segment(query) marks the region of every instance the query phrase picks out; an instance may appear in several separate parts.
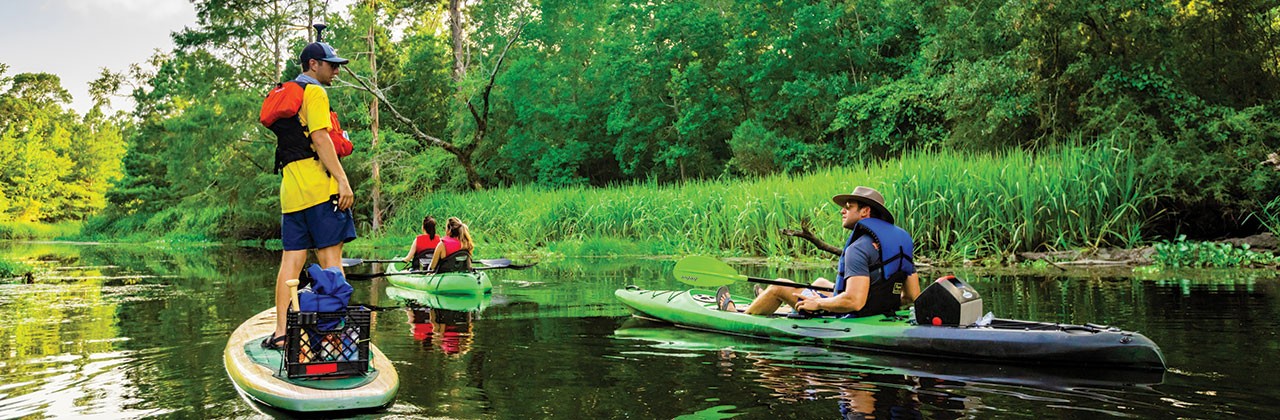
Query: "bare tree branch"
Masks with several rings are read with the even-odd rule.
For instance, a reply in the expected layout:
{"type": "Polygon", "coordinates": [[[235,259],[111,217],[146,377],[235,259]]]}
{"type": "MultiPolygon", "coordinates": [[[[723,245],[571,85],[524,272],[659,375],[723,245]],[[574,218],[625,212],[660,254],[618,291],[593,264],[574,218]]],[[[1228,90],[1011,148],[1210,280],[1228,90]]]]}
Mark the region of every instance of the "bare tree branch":
{"type": "Polygon", "coordinates": [[[796,237],[806,240],[821,250],[838,256],[842,255],[842,249],[827,243],[812,233],[810,221],[806,218],[800,221],[801,226],[800,230],[790,229],[782,229],[779,231],[781,235],[796,237]]]}
{"type": "Polygon", "coordinates": [[[344,66],[343,69],[359,82],[359,86],[343,82],[344,85],[370,93],[379,99],[396,118],[412,131],[415,137],[426,141],[451,153],[458,154],[459,150],[455,145],[422,132],[413,121],[406,117],[398,111],[392,102],[388,100],[383,92],[375,86],[371,86],[367,83],[366,79],[352,71],[350,67],[344,66]]]}
{"type": "Polygon", "coordinates": [[[497,75],[511,47],[519,38],[522,33],[524,27],[527,25],[528,21],[524,21],[516,28],[515,33],[511,36],[500,55],[490,74],[488,83],[485,88],[483,95],[484,106],[483,109],[483,116],[486,121],[490,110],[489,101],[490,94],[495,83],[497,75]]]}

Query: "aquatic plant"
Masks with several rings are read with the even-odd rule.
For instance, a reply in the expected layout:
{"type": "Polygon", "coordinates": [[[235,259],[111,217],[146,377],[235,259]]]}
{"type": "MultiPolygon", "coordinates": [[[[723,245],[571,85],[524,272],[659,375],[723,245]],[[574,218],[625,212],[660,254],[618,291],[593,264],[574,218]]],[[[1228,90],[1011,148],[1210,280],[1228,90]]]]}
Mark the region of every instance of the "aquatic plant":
{"type": "Polygon", "coordinates": [[[1280,264],[1280,258],[1268,251],[1259,252],[1251,250],[1249,245],[1245,244],[1238,247],[1228,243],[1205,242],[1187,241],[1185,235],[1180,235],[1173,240],[1156,243],[1153,247],[1155,251],[1152,258],[1155,265],[1164,267],[1223,268],[1246,267],[1260,267],[1280,264]]]}
{"type": "Polygon", "coordinates": [[[32,268],[26,264],[16,261],[11,261],[4,259],[0,259],[0,278],[9,278],[22,276],[32,272],[32,268]]]}

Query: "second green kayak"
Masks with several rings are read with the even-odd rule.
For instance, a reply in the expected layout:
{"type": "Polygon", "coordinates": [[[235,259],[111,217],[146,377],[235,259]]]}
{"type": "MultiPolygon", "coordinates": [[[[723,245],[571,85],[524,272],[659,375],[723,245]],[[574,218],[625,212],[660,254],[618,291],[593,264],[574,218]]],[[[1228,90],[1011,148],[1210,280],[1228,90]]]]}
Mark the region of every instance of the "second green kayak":
{"type": "MultiPolygon", "coordinates": [[[[439,294],[478,294],[491,292],[493,285],[485,271],[475,270],[467,272],[457,272],[407,275],[392,275],[387,277],[390,283],[398,287],[439,294]]],[[[386,273],[394,273],[407,271],[399,264],[392,264],[387,267],[386,273]]]]}
{"type": "MultiPolygon", "coordinates": [[[[1165,369],[1165,360],[1156,344],[1141,334],[1110,327],[1090,325],[1085,326],[998,319],[985,326],[955,327],[914,325],[907,320],[908,311],[900,311],[896,317],[877,316],[858,318],[836,318],[826,317],[799,319],[782,316],[760,316],[716,310],[714,291],[703,290],[675,291],[652,291],[633,288],[616,290],[615,295],[639,317],[670,323],[680,327],[794,343],[932,357],[1053,365],[1109,366],[1142,369],[1165,369]]],[[[739,308],[745,308],[751,299],[734,296],[739,308]]]]}

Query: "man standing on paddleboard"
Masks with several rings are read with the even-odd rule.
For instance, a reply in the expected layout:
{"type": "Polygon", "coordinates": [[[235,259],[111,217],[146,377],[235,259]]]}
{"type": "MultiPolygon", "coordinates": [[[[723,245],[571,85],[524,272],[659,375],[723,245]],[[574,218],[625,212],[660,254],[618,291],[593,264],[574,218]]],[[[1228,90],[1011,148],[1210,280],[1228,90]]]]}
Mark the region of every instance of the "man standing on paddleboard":
{"type": "MultiPolygon", "coordinates": [[[[282,221],[281,231],[283,252],[275,290],[277,320],[274,335],[263,340],[262,347],[282,349],[286,340],[286,315],[291,297],[286,281],[298,277],[306,261],[308,249],[314,249],[321,268],[341,267],[342,245],[356,238],[351,208],[354,202],[354,194],[335,148],[335,141],[341,145],[346,139],[338,126],[324,87],[330,85],[342,66],[350,61],[339,57],[334,48],[318,40],[306,46],[300,54],[301,73],[290,83],[302,86],[302,100],[296,119],[301,123],[300,132],[292,133],[277,131],[277,166],[283,174],[280,190],[282,221]],[[297,135],[306,140],[290,141],[288,137],[298,139],[297,135]]],[[[347,142],[345,152],[351,151],[347,142]]]]}

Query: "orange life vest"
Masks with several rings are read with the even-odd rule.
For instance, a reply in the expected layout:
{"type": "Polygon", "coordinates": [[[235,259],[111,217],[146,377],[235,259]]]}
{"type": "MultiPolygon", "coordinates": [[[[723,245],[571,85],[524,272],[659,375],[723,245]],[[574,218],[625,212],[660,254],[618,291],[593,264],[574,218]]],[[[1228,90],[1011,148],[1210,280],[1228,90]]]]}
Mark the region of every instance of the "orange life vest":
{"type": "MultiPolygon", "coordinates": [[[[295,80],[290,82],[277,84],[276,88],[269,92],[261,107],[259,122],[277,135],[277,144],[275,156],[275,173],[293,161],[319,157],[311,147],[311,142],[298,116],[307,83],[295,80]]],[[[338,158],[349,156],[353,151],[353,145],[345,132],[341,129],[336,112],[330,109],[330,120],[331,126],[328,131],[338,158]]]]}

